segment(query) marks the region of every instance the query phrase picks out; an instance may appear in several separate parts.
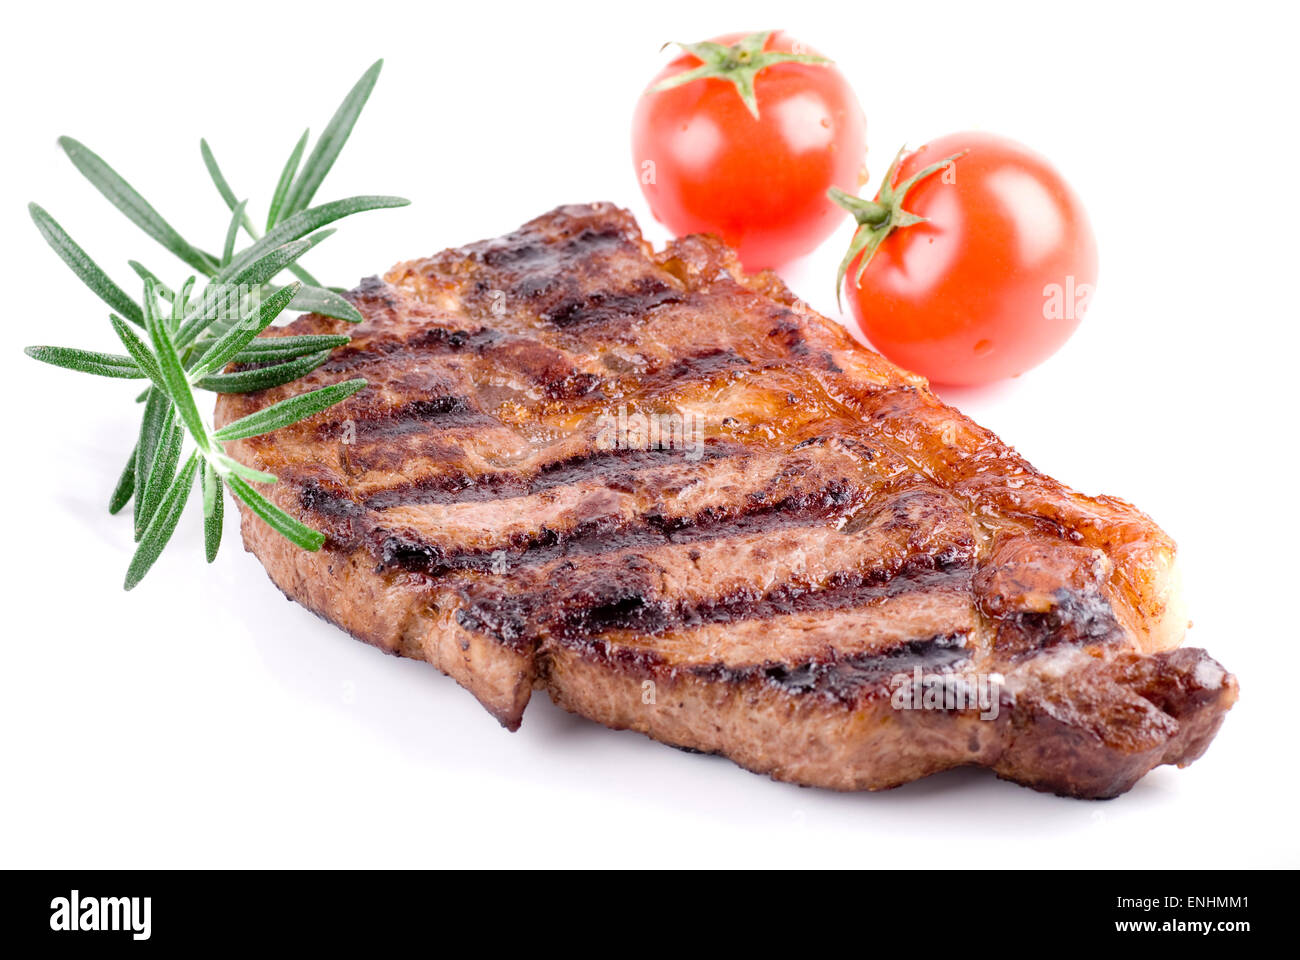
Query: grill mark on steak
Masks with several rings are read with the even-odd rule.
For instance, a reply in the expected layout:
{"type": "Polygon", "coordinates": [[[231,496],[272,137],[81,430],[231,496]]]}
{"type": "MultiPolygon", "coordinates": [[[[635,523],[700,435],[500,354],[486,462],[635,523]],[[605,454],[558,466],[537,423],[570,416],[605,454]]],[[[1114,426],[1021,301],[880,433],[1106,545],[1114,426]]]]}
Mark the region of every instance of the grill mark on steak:
{"type": "Polygon", "coordinates": [[[761,596],[745,589],[695,603],[647,599],[647,594],[613,587],[588,609],[573,604],[560,617],[553,634],[563,640],[578,641],[612,630],[632,630],[649,633],[750,620],[770,620],[782,615],[854,609],[908,592],[931,589],[944,591],[965,585],[970,571],[937,558],[919,557],[897,568],[880,568],[863,573],[847,571],[836,574],[825,588],[816,589],[799,582],[782,583],[761,596]]]}
{"type": "MultiPolygon", "coordinates": [[[[342,475],[317,462],[295,479],[300,508],[321,517],[355,521],[401,506],[492,502],[513,497],[520,497],[597,480],[611,489],[629,491],[641,487],[641,477],[652,471],[684,463],[680,450],[591,450],[578,455],[562,457],[536,466],[531,473],[503,470],[476,475],[461,471],[421,477],[418,481],[395,485],[358,500],[347,492],[342,475]]],[[[704,445],[698,464],[746,456],[743,446],[726,442],[710,442],[704,445]]]]}
{"type": "Polygon", "coordinates": [[[883,652],[854,654],[827,661],[805,661],[796,665],[772,662],[738,668],[719,665],[710,665],[691,668],[693,674],[709,681],[743,685],[761,682],[788,694],[820,697],[842,704],[856,704],[864,694],[888,692],[887,683],[897,674],[910,674],[918,667],[927,675],[953,672],[971,663],[971,651],[966,648],[967,634],[961,631],[905,641],[883,652]]]}
{"type": "Polygon", "coordinates": [[[580,591],[563,591],[541,583],[534,591],[511,592],[490,581],[453,586],[460,600],[455,619],[465,629],[486,634],[519,650],[549,640],[585,650],[606,634],[621,630],[647,634],[756,620],[770,620],[787,615],[861,608],[912,591],[968,589],[971,569],[953,556],[918,556],[896,566],[836,573],[821,590],[800,582],[784,582],[766,591],[739,590],[691,601],[659,596],[654,585],[654,563],[632,554],[620,575],[584,582],[580,591]]]}
{"type": "MultiPolygon", "coordinates": [[[[428,457],[432,463],[418,467],[419,480],[398,480],[391,495],[382,496],[371,505],[381,508],[400,502],[440,502],[455,498],[462,490],[472,497],[513,495],[524,487],[510,478],[492,479],[463,468],[455,452],[459,439],[436,439],[437,431],[458,427],[502,430],[501,421],[489,411],[505,401],[508,408],[519,406],[518,394],[482,392],[475,398],[454,395],[467,373],[422,368],[417,356],[403,355],[386,365],[383,372],[361,369],[348,360],[335,373],[363,373],[368,377],[382,376],[396,396],[367,404],[364,400],[351,401],[313,419],[319,439],[338,439],[350,433],[353,446],[346,454],[351,474],[402,467],[402,459],[384,446],[396,436],[412,436],[404,455],[428,457]],[[414,500],[407,500],[397,491],[413,491],[414,500]],[[421,433],[431,434],[425,442],[415,439],[421,433]],[[403,398],[433,394],[428,400],[403,398]]],[[[562,400],[575,414],[596,417],[637,416],[663,405],[671,409],[675,397],[715,387],[719,379],[765,373],[731,349],[712,348],[634,377],[603,377],[579,371],[560,353],[534,344],[525,348],[518,337],[497,338],[480,350],[480,361],[492,364],[492,372],[478,371],[474,375],[533,383],[548,401],[562,400]],[[583,409],[577,402],[581,398],[591,405],[583,409]],[[630,411],[624,398],[633,398],[630,411]]],[[[393,477],[408,477],[410,464],[393,477]]],[[[538,405],[524,398],[527,406],[538,405]]]]}
{"type": "MultiPolygon", "coordinates": [[[[381,488],[361,495],[363,499],[379,509],[405,502],[417,503],[448,502],[464,497],[475,498],[513,496],[530,487],[522,480],[535,468],[536,457],[526,457],[507,467],[495,467],[489,462],[454,455],[454,447],[468,442],[473,450],[476,437],[466,436],[431,442],[430,464],[407,463],[402,471],[367,479],[367,486],[381,488]]],[[[598,406],[576,408],[571,416],[584,418],[585,427],[551,446],[557,460],[590,458],[594,468],[618,468],[620,459],[682,458],[681,449],[601,449],[600,416],[614,421],[620,416],[657,415],[657,410],[673,410],[672,399],[660,400],[657,394],[635,395],[630,403],[620,400],[621,391],[614,391],[615,397],[598,406]],[[622,401],[628,409],[616,405],[622,401]]],[[[756,448],[742,439],[746,434],[770,431],[770,421],[757,417],[748,425],[724,416],[721,436],[706,436],[696,449],[703,451],[703,459],[712,459],[720,449],[752,450],[756,448]]],[[[895,473],[910,463],[887,447],[862,444],[835,437],[834,446],[868,462],[883,458],[895,473]]],[[[718,372],[735,365],[724,353],[703,362],[712,369],[703,374],[703,383],[713,382],[718,372]]],[[[517,429],[484,422],[498,431],[501,443],[521,445],[526,442],[517,429]]],[[[788,393],[770,394],[746,394],[747,399],[781,400],[781,414],[791,407],[788,393]]],[[[825,423],[808,417],[808,430],[824,429],[825,423]]],[[[350,418],[355,408],[343,407],[334,418],[350,418]]],[[[477,449],[488,455],[494,448],[490,443],[477,449]]],[[[702,399],[708,397],[708,389],[694,393],[702,399]]],[[[352,459],[360,461],[363,450],[357,450],[352,459]]],[[[538,456],[548,455],[545,447],[538,449],[538,456]]],[[[380,458],[385,467],[391,461],[380,458]]]]}
{"type": "Polygon", "coordinates": [[[472,355],[492,368],[475,372],[536,387],[547,400],[563,400],[576,411],[582,409],[577,402],[585,399],[589,413],[596,414],[608,397],[636,396],[643,402],[652,403],[668,394],[685,392],[754,366],[754,362],[739,354],[734,348],[706,346],[699,353],[680,356],[664,364],[650,364],[633,375],[616,372],[605,375],[580,370],[574,355],[519,336],[501,334],[483,328],[473,333],[435,328],[437,335],[417,334],[412,349],[404,349],[402,340],[384,340],[339,348],[334,357],[319,369],[323,372],[393,379],[431,357],[440,357],[462,352],[472,355]],[[383,371],[372,368],[382,364],[383,371]]]}
{"type": "Polygon", "coordinates": [[[405,365],[418,362],[422,355],[452,354],[464,352],[480,353],[502,335],[486,327],[469,330],[437,326],[426,326],[420,330],[410,332],[408,336],[367,336],[359,343],[355,341],[336,350],[317,372],[351,374],[372,366],[390,363],[395,357],[405,365]]]}
{"type": "Polygon", "coordinates": [[[522,566],[538,566],[566,557],[652,548],[671,543],[688,543],[823,524],[840,519],[867,496],[869,491],[840,478],[816,490],[802,492],[767,503],[752,497],[734,511],[710,507],[692,515],[673,517],[648,512],[628,522],[611,522],[602,516],[582,521],[569,531],[544,526],[536,532],[511,538],[482,549],[447,550],[413,533],[394,533],[379,527],[378,568],[382,570],[397,568],[434,576],[457,569],[503,573],[522,566]]]}
{"type": "MultiPolygon", "coordinates": [[[[740,687],[765,686],[796,698],[815,698],[845,706],[857,704],[865,696],[880,696],[889,692],[888,682],[897,674],[910,674],[919,667],[924,675],[945,674],[965,668],[972,662],[972,651],[968,646],[968,631],[960,629],[902,640],[888,648],[820,659],[803,659],[793,663],[772,660],[740,666],[720,664],[689,665],[677,669],[707,682],[740,687]]],[[[651,650],[625,648],[596,638],[578,644],[584,657],[641,676],[661,675],[675,667],[651,650]]]]}
{"type": "Polygon", "coordinates": [[[610,393],[639,395],[651,399],[659,396],[668,390],[679,391],[700,384],[711,384],[721,377],[731,376],[742,370],[751,370],[754,364],[731,347],[705,348],[701,353],[681,357],[662,367],[648,370],[638,377],[613,377],[605,389],[610,393]]]}
{"type": "MultiPolygon", "coordinates": [[[[366,498],[361,505],[364,510],[382,510],[401,505],[442,504],[472,501],[489,501],[530,494],[600,478],[614,489],[629,488],[635,484],[635,475],[640,471],[683,461],[681,451],[656,449],[610,450],[592,449],[581,454],[542,464],[529,476],[516,471],[503,470],[475,476],[463,471],[423,477],[419,481],[383,490],[366,498]]],[[[742,455],[745,451],[738,444],[724,443],[705,443],[700,462],[742,455]]]]}
{"type": "MultiPolygon", "coordinates": [[[[959,581],[952,589],[903,592],[858,607],[784,614],[768,620],[745,620],[693,626],[649,636],[633,632],[611,631],[600,640],[631,657],[643,652],[653,655],[662,670],[690,671],[698,667],[725,667],[743,672],[761,664],[781,663],[828,662],[859,655],[882,654],[914,639],[943,635],[976,636],[981,623],[959,581]]],[[[972,651],[985,648],[983,639],[972,643],[972,651]]]]}
{"type": "Polygon", "coordinates": [[[382,443],[398,437],[419,433],[429,433],[431,428],[440,429],[497,426],[496,419],[478,409],[465,397],[447,395],[409,401],[385,408],[359,412],[344,420],[324,420],[316,425],[315,435],[322,440],[344,440],[358,444],[359,451],[365,443],[382,443]]]}
{"type": "Polygon", "coordinates": [[[568,296],[538,314],[540,319],[561,329],[588,327],[635,320],[652,310],[663,305],[681,303],[684,299],[678,288],[650,276],[636,279],[628,288],[614,291],[598,290],[587,293],[568,296]]]}

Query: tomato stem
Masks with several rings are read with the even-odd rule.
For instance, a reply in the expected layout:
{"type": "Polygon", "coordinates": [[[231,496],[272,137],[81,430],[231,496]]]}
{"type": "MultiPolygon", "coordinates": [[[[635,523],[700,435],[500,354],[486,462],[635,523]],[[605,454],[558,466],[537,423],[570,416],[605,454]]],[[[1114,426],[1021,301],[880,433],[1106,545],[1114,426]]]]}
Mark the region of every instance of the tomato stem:
{"type": "Polygon", "coordinates": [[[827,193],[831,200],[851,213],[859,225],[839,266],[837,274],[837,304],[841,303],[840,297],[845,276],[854,259],[861,256],[854,277],[854,285],[860,288],[862,277],[873,255],[887,236],[895,229],[910,226],[927,220],[904,209],[902,205],[908,193],[915,184],[952,165],[969,151],[962,151],[928,166],[895,186],[894,182],[905,151],[901,148],[890,166],[874,201],[854,196],[832,186],[827,193]]]}
{"type": "Polygon", "coordinates": [[[755,120],[760,117],[754,85],[756,76],[764,69],[778,63],[792,62],[825,65],[833,63],[829,59],[818,55],[791,52],[767,51],[763,49],[774,32],[770,30],[750,34],[730,46],[711,41],[676,44],[701,61],[701,66],[670,76],[649,89],[651,94],[705,78],[717,78],[733,83],[743,102],[755,120]]]}

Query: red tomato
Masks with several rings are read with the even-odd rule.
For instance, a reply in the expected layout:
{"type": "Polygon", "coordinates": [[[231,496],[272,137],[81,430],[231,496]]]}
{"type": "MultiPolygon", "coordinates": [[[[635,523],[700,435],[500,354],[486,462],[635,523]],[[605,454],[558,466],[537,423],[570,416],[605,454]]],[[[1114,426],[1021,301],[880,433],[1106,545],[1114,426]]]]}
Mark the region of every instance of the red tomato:
{"type": "Polygon", "coordinates": [[[902,209],[929,220],[889,231],[868,263],[858,287],[854,281],[862,254],[849,266],[844,285],[857,326],[874,347],[895,362],[942,384],[978,385],[1023,373],[1052,355],[1076,330],[1097,282],[1098,260],[1093,230],[1077,196],[1047,161],[1014,141],[980,133],[960,133],[934,141],[904,158],[893,181],[896,185],[934,163],[967,150],[949,167],[920,179],[901,200],[902,209]]]}
{"type": "MultiPolygon", "coordinates": [[[[825,195],[831,185],[854,193],[865,180],[865,119],[854,94],[838,70],[828,63],[779,62],[764,67],[752,78],[758,116],[752,114],[735,82],[711,76],[659,91],[648,89],[637,102],[633,124],[633,156],[638,178],[653,215],[677,235],[699,232],[715,233],[736,250],[747,270],[776,266],[812,250],[836,228],[843,214],[825,195]]],[[[819,55],[779,31],[764,42],[761,51],[819,55]]],[[[703,65],[701,58],[687,52],[667,66],[649,86],[703,65]]],[[[747,39],[736,33],[712,41],[729,47],[747,39]]]]}

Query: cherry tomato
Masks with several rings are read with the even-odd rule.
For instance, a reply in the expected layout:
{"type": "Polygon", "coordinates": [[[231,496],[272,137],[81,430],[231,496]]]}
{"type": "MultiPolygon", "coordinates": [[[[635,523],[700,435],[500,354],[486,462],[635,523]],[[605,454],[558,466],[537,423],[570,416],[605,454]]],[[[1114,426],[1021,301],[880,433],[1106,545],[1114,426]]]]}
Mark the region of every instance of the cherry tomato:
{"type": "MultiPolygon", "coordinates": [[[[872,345],[895,362],[940,383],[975,386],[1022,373],[1051,356],[1077,328],[1095,288],[1099,264],[1093,230],[1077,195],[1046,160],[1014,141],[981,133],[959,133],[936,140],[905,157],[888,183],[896,187],[927,168],[955,155],[955,160],[919,178],[901,198],[882,188],[876,205],[894,206],[893,221],[899,223],[899,209],[928,220],[888,230],[869,259],[858,285],[855,281],[865,250],[848,263],[844,283],[854,319],[872,345]]],[[[859,223],[880,217],[869,203],[848,197],[843,204],[857,203],[859,223]]]]}
{"type": "Polygon", "coordinates": [[[715,233],[736,250],[747,270],[776,266],[812,250],[836,228],[844,214],[825,195],[831,185],[854,193],[865,180],[865,117],[851,89],[834,65],[783,32],[769,34],[728,35],[704,44],[687,45],[704,56],[688,52],[674,60],[653,80],[636,105],[633,124],[633,155],[637,176],[654,217],[678,235],[699,232],[715,233]],[[664,89],[654,89],[661,83],[708,66],[711,74],[664,89]],[[822,62],[770,62],[773,54],[816,58],[822,62]],[[747,105],[744,89],[748,83],[754,95],[747,105]]]}

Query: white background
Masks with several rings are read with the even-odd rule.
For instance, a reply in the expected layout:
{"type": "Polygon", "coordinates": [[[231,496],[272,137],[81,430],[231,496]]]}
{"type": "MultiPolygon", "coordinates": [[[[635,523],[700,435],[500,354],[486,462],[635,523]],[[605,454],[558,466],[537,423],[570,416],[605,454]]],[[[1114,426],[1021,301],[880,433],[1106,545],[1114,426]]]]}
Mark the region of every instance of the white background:
{"type": "MultiPolygon", "coordinates": [[[[984,869],[997,866],[1296,866],[1296,541],[1297,156],[1293,9],[1287,6],[1108,3],[709,4],[368,4],[16,5],[6,12],[6,126],[0,208],[6,315],[0,329],[5,418],[6,622],[0,653],[0,866],[820,865],[984,869]],[[237,193],[261,216],[282,162],[304,125],[319,132],[346,89],[376,56],[388,58],[376,92],[318,200],[365,192],[407,195],[411,208],[360,215],[308,259],[314,272],[344,287],[397,261],[504,232],[559,203],[605,199],[630,207],[656,243],[666,238],[643,204],[632,172],[628,124],[635,97],[664,60],[661,43],[780,26],[838,60],[867,113],[872,189],[897,146],[972,127],[1016,137],[1051,158],[1083,197],[1096,225],[1102,264],[1098,294],[1078,335],[1042,368],[991,389],[942,392],[1044,469],[1088,493],[1113,492],[1145,508],[1179,540],[1195,627],[1188,636],[1239,675],[1243,697],[1205,758],[1185,771],[1161,767],[1113,803],[1076,802],[1038,794],[975,771],[956,771],[885,794],[840,795],[773,783],[716,758],[692,756],[572,717],[536,696],[517,735],[506,734],[467,693],[426,665],[382,656],[284,600],[240,543],[233,509],[219,561],[205,568],[194,502],[161,562],[133,594],[119,588],[132,548],[128,512],[110,519],[104,505],[136,430],[135,383],[103,381],[38,365],[19,353],[28,342],[116,348],[103,308],[41,243],[24,206],[38,200],[125,286],[128,258],[142,259],[174,284],[187,272],[93,193],[54,144],[66,132],[103,154],[196,244],[218,246],[228,217],[200,164],[198,138],[208,137],[237,193]]],[[[798,293],[834,317],[833,268],[849,235],[849,226],[784,274],[798,293]]]]}

